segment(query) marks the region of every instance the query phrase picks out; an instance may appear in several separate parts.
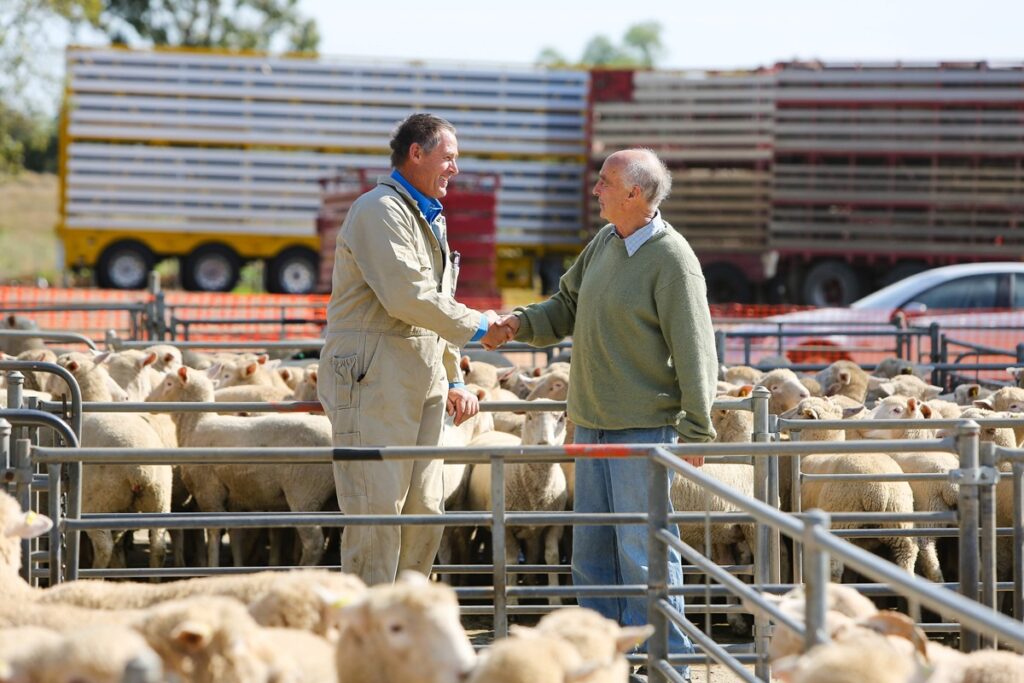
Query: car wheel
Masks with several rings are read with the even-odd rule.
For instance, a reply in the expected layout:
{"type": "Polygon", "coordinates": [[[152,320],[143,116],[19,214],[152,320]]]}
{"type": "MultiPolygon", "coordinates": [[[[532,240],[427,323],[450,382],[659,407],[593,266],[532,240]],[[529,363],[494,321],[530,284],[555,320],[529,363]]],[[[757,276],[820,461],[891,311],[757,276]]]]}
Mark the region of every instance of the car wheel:
{"type": "Polygon", "coordinates": [[[264,282],[266,290],[271,293],[298,294],[305,294],[313,292],[316,288],[319,276],[319,259],[316,253],[309,249],[301,248],[290,248],[282,252],[266,264],[264,282]]]}
{"type": "Polygon", "coordinates": [[[713,263],[705,268],[704,273],[707,288],[708,302],[713,303],[750,303],[752,296],[752,286],[746,275],[737,267],[728,263],[713,263]]]}
{"type": "Polygon", "coordinates": [[[833,260],[817,262],[806,273],[802,288],[803,300],[805,304],[822,307],[833,306],[846,306],[859,298],[862,287],[858,273],[849,265],[843,261],[833,260]]]}
{"type": "Polygon", "coordinates": [[[240,260],[233,250],[223,245],[209,244],[198,248],[186,257],[182,264],[181,275],[182,283],[185,289],[191,291],[224,292],[232,290],[238,282],[240,274],[240,260]]]}
{"type": "Polygon", "coordinates": [[[155,257],[149,249],[138,242],[125,241],[116,243],[104,249],[97,263],[96,270],[97,285],[102,288],[120,289],[125,290],[146,288],[148,276],[155,262],[155,257]]]}

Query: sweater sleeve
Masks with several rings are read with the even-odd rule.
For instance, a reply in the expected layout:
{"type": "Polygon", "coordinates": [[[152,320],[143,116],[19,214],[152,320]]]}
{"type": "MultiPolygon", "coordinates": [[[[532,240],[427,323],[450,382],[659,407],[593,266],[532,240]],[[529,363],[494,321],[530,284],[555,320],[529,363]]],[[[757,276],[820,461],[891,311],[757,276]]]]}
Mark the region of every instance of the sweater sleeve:
{"type": "Polygon", "coordinates": [[[519,329],[515,339],[536,346],[547,346],[555,344],[572,334],[575,324],[578,297],[587,261],[595,243],[600,235],[587,245],[573,264],[561,278],[559,284],[559,291],[546,301],[514,309],[520,323],[519,329]]]}
{"type": "Polygon", "coordinates": [[[432,276],[422,270],[414,236],[419,227],[415,220],[395,202],[384,200],[367,207],[362,207],[350,226],[345,225],[344,238],[365,281],[374,292],[389,315],[410,325],[431,330],[459,348],[470,340],[479,325],[481,314],[456,301],[453,297],[439,292],[432,276]]]}
{"type": "Polygon", "coordinates": [[[683,443],[699,443],[711,441],[717,436],[711,422],[711,409],[714,398],[718,369],[717,354],[711,317],[707,301],[705,280],[700,274],[685,273],[657,291],[655,297],[664,336],[670,352],[680,390],[680,411],[675,426],[683,443]]]}

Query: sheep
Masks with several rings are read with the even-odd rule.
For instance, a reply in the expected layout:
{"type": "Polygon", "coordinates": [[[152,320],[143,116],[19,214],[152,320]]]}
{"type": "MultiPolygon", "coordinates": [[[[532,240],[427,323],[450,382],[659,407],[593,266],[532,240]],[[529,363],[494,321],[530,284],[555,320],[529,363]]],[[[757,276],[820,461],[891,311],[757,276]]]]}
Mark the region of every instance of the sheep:
{"type": "MultiPolygon", "coordinates": [[[[313,512],[321,510],[336,493],[330,465],[276,464],[257,468],[241,465],[190,465],[181,467],[183,481],[203,511],[248,510],[283,510],[313,512]]],[[[331,446],[330,422],[324,416],[306,415],[272,415],[253,417],[222,416],[203,413],[176,413],[174,418],[182,446],[202,447],[331,446]]],[[[148,399],[152,401],[191,401],[212,402],[214,395],[213,383],[205,374],[183,366],[175,372],[169,373],[148,399]]],[[[297,530],[302,546],[301,565],[318,564],[324,550],[324,536],[320,527],[301,527],[297,530]]],[[[240,542],[233,541],[231,545],[236,567],[244,563],[245,550],[240,542]]],[[[218,543],[212,541],[208,549],[208,562],[215,567],[218,560],[218,543]]],[[[215,531],[210,539],[220,538],[215,531]]]]}
{"type": "Polygon", "coordinates": [[[827,643],[813,648],[801,657],[791,657],[776,663],[773,669],[773,676],[787,683],[861,683],[866,680],[875,683],[922,683],[934,680],[928,667],[916,656],[907,657],[907,652],[894,646],[888,637],[863,628],[852,636],[840,641],[827,643]]]}
{"type": "Polygon", "coordinates": [[[126,393],[129,401],[142,401],[151,391],[153,387],[162,377],[164,373],[159,373],[152,367],[158,358],[158,353],[129,349],[113,353],[105,354],[104,364],[110,376],[126,393]]]}
{"type": "Polygon", "coordinates": [[[869,375],[856,363],[846,360],[838,360],[819,372],[815,376],[825,396],[844,395],[862,404],[866,401],[869,379],[869,375]]]}
{"type": "MultiPolygon", "coordinates": [[[[809,481],[801,485],[802,509],[820,508],[828,512],[870,512],[909,513],[914,510],[914,499],[912,490],[907,482],[835,481],[809,481]]],[[[891,457],[883,453],[862,454],[821,454],[802,456],[801,469],[804,473],[820,474],[902,474],[903,470],[891,457]]],[[[880,545],[892,551],[894,562],[909,573],[913,573],[920,547],[913,539],[905,537],[883,537],[854,541],[859,545],[870,547],[880,545]]],[[[824,398],[811,397],[801,402],[794,411],[799,418],[816,420],[841,419],[844,411],[838,405],[824,398]]],[[[840,430],[804,429],[801,434],[801,441],[845,440],[845,433],[840,430]]],[[[896,523],[880,522],[871,527],[888,528],[912,528],[911,523],[903,522],[896,523]]],[[[842,572],[841,564],[832,560],[832,578],[838,580],[842,572]]],[[[836,522],[833,528],[861,528],[864,524],[836,522]]],[[[790,468],[781,468],[780,476],[787,474],[790,468]]],[[[789,488],[784,481],[780,483],[782,490],[789,488]]]]}
{"type": "MultiPolygon", "coordinates": [[[[567,493],[566,478],[561,467],[554,463],[530,462],[505,464],[505,493],[507,510],[541,512],[561,511],[566,509],[567,493]]],[[[506,562],[511,565],[517,563],[521,544],[528,564],[538,564],[542,557],[547,565],[559,564],[559,541],[564,529],[559,525],[545,527],[527,526],[507,527],[506,532],[506,562]]],[[[522,444],[527,445],[558,445],[564,442],[566,418],[564,413],[555,414],[532,411],[526,415],[522,444]]],[[[473,466],[470,477],[467,506],[471,510],[491,510],[491,467],[485,463],[473,466]]],[[[501,445],[500,432],[493,432],[488,445],[501,445]]],[[[549,585],[558,586],[558,575],[549,574],[549,585]]],[[[483,445],[480,439],[476,439],[470,445],[483,445]]],[[[551,604],[560,604],[559,598],[551,598],[551,604]]]]}
{"type": "Polygon", "coordinates": [[[772,393],[769,402],[769,413],[780,414],[791,409],[804,399],[810,397],[810,392],[800,381],[798,377],[793,371],[786,368],[779,368],[765,374],[756,383],[766,388],[772,393]]]}
{"type": "Polygon", "coordinates": [[[298,366],[281,366],[276,369],[277,373],[293,394],[299,384],[304,380],[307,368],[298,366]]]}
{"type": "Polygon", "coordinates": [[[914,375],[898,375],[888,380],[874,377],[869,378],[869,390],[866,401],[874,401],[887,396],[899,395],[917,398],[918,400],[925,401],[936,398],[943,393],[942,387],[929,384],[914,375]]]}
{"type": "MultiPolygon", "coordinates": [[[[958,510],[959,488],[957,484],[947,479],[939,481],[915,481],[909,482],[914,498],[914,510],[932,513],[958,510]]],[[[959,469],[959,458],[955,454],[938,451],[907,453],[888,453],[905,473],[935,473],[948,475],[951,471],[959,469]]],[[[931,418],[931,408],[914,398],[902,396],[890,396],[881,400],[872,411],[869,419],[886,420],[906,420],[931,418]]],[[[918,557],[924,577],[938,583],[944,582],[938,556],[935,536],[919,537],[920,552],[918,557]]],[[[862,431],[865,439],[929,439],[934,437],[931,430],[896,427],[890,429],[874,429],[862,431]]]]}
{"type": "MultiPolygon", "coordinates": [[[[170,465],[126,465],[84,465],[82,479],[82,513],[109,512],[169,513],[171,508],[172,472],[170,465]]],[[[165,444],[151,424],[153,418],[135,414],[86,413],[83,417],[81,443],[83,447],[130,448],[163,448],[165,444]]],[[[110,387],[112,380],[102,364],[85,354],[71,353],[59,356],[58,363],[69,371],[78,382],[85,401],[111,401],[110,387]]],[[[93,546],[93,568],[105,568],[110,565],[116,541],[115,534],[108,530],[87,530],[87,534],[93,546]]],[[[164,529],[149,529],[149,558],[151,567],[163,567],[165,550],[164,529]]],[[[118,538],[125,532],[118,532],[118,538]]]]}
{"type": "MultiPolygon", "coordinates": [[[[0,352],[16,356],[27,350],[43,348],[43,340],[38,337],[31,337],[17,338],[0,336],[0,352]]],[[[35,321],[25,317],[13,314],[0,317],[0,330],[15,330],[19,331],[38,330],[38,325],[35,321]]]]}
{"type": "MultiPolygon", "coordinates": [[[[538,377],[538,381],[527,396],[526,400],[539,400],[566,401],[568,396],[570,377],[567,363],[553,363],[538,377]]],[[[567,506],[571,509],[574,499],[575,461],[560,463],[566,480],[568,489],[567,506]]],[[[565,436],[562,443],[574,443],[575,425],[566,417],[565,430],[565,436]]]]}
{"type": "Polygon", "coordinates": [[[975,400],[982,400],[992,395],[994,391],[976,383],[966,383],[958,385],[954,388],[953,392],[942,394],[935,400],[943,400],[959,406],[971,406],[975,400]]]}
{"type": "Polygon", "coordinates": [[[36,683],[65,683],[69,681],[87,681],[91,683],[122,683],[129,666],[142,667],[147,683],[158,683],[162,680],[163,668],[161,660],[140,635],[127,627],[110,625],[97,625],[90,628],[61,635],[48,630],[29,627],[0,631],[0,679],[6,683],[17,683],[21,681],[36,683]],[[11,671],[8,675],[2,671],[5,663],[11,671]]]}
{"type": "Polygon", "coordinates": [[[175,370],[183,364],[183,358],[182,351],[170,344],[157,344],[146,348],[144,352],[157,354],[157,358],[151,367],[162,375],[167,372],[175,370]]]}
{"type": "MultiPolygon", "coordinates": [[[[562,638],[548,634],[534,634],[533,629],[516,629],[515,635],[498,641],[482,652],[477,665],[469,676],[468,683],[564,683],[568,681],[595,681],[599,679],[591,677],[592,669],[572,644],[562,638]]],[[[602,680],[622,682],[626,680],[627,673],[616,678],[607,678],[602,680]]]]}
{"type": "Polygon", "coordinates": [[[624,627],[590,609],[575,607],[567,607],[547,614],[540,621],[535,630],[540,636],[561,638],[570,643],[590,666],[592,670],[591,677],[584,679],[590,683],[600,683],[604,681],[622,681],[629,670],[629,665],[623,654],[630,652],[654,634],[654,628],[649,625],[624,627]]]}
{"type": "Polygon", "coordinates": [[[499,377],[498,368],[492,364],[481,361],[474,361],[468,356],[462,356],[460,360],[460,367],[463,373],[467,384],[474,384],[488,391],[499,387],[499,377]]]}
{"type": "Polygon", "coordinates": [[[225,360],[207,370],[218,380],[217,388],[224,388],[240,385],[259,385],[274,386],[290,395],[293,391],[276,371],[279,361],[269,361],[265,354],[254,357],[250,355],[244,355],[233,361],[225,360]]]}
{"type": "MultiPolygon", "coordinates": [[[[25,378],[24,389],[45,392],[51,394],[56,392],[58,388],[66,387],[65,383],[54,374],[38,371],[23,371],[25,378]]],[[[24,350],[16,356],[16,360],[23,360],[56,364],[57,356],[53,350],[46,348],[24,350]]]]}
{"type": "Polygon", "coordinates": [[[1024,388],[1024,368],[1018,367],[1010,367],[1006,368],[1007,374],[1010,374],[1016,384],[1017,387],[1024,388]]]}
{"type": "Polygon", "coordinates": [[[933,369],[931,366],[916,364],[909,360],[893,357],[889,357],[884,359],[877,364],[872,374],[879,377],[890,379],[900,375],[912,375],[924,380],[929,379],[929,374],[933,369]]]}
{"type": "Polygon", "coordinates": [[[765,373],[750,366],[741,365],[725,368],[722,374],[722,380],[731,384],[737,385],[756,384],[765,373]]]}
{"type": "MultiPolygon", "coordinates": [[[[235,385],[224,388],[214,389],[214,400],[218,402],[278,402],[292,399],[292,393],[274,386],[266,385],[235,385]]],[[[246,412],[235,414],[247,415],[251,414],[246,412]]]]}
{"type": "Polygon", "coordinates": [[[296,401],[318,401],[317,388],[318,372],[318,368],[315,364],[307,367],[303,379],[296,387],[292,398],[296,401]]]}
{"type": "MultiPolygon", "coordinates": [[[[1018,387],[1002,387],[987,398],[974,401],[973,407],[1001,412],[1020,413],[1024,412],[1024,388],[1018,387]]],[[[1024,427],[1013,428],[1018,445],[1024,442],[1024,427]]]]}
{"type": "Polygon", "coordinates": [[[32,591],[29,586],[19,575],[21,567],[21,540],[39,536],[49,531],[53,523],[49,518],[31,511],[23,511],[17,501],[11,496],[0,489],[0,595],[5,599],[29,595],[32,591]]]}
{"type": "Polygon", "coordinates": [[[363,597],[341,610],[341,626],[337,641],[336,658],[339,683],[456,683],[464,679],[476,664],[476,655],[461,625],[458,601],[454,591],[446,585],[430,582],[426,577],[406,570],[393,585],[382,584],[371,588],[363,597]]]}

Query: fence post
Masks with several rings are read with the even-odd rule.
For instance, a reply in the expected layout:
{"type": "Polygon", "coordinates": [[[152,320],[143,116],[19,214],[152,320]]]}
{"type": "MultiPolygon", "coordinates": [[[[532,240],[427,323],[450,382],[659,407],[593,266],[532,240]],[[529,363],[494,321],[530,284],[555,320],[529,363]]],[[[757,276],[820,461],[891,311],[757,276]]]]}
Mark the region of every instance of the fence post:
{"type": "Polygon", "coordinates": [[[1024,568],[1022,564],[1024,560],[1024,462],[1016,461],[1012,464],[1013,487],[1013,592],[1014,618],[1019,621],[1024,620],[1024,568]]]}
{"type": "Polygon", "coordinates": [[[495,638],[505,638],[508,633],[508,623],[506,590],[507,586],[506,543],[504,472],[504,460],[503,456],[491,455],[492,538],[492,554],[494,589],[494,628],[495,638]]]}
{"type": "Polygon", "coordinates": [[[1018,343],[1016,347],[1016,357],[1018,366],[1024,363],[1024,343],[1018,343]]]}
{"type": "Polygon", "coordinates": [[[0,490],[6,491],[14,480],[16,472],[12,469],[11,446],[11,438],[12,428],[10,423],[5,419],[0,416],[0,476],[2,476],[2,481],[0,481],[0,490]]]}
{"type": "Polygon", "coordinates": [[[648,623],[654,627],[655,631],[648,642],[648,673],[650,683],[665,683],[665,676],[658,668],[657,663],[668,658],[668,618],[659,607],[659,601],[668,599],[668,546],[658,538],[658,531],[668,528],[668,501],[669,481],[667,469],[648,455],[648,567],[647,612],[648,623]]]}
{"type": "MultiPolygon", "coordinates": [[[[779,558],[780,538],[778,529],[767,525],[757,524],[757,541],[759,546],[755,551],[755,583],[769,582],[777,584],[780,580],[780,562],[779,558]],[[756,578],[757,565],[763,562],[766,569],[763,581],[756,578]],[[763,553],[760,547],[762,530],[766,540],[763,553]]],[[[763,502],[776,509],[780,509],[779,496],[779,487],[778,456],[773,455],[754,459],[755,495],[763,502]],[[756,489],[764,482],[764,497],[759,496],[756,489]]],[[[752,441],[756,443],[767,443],[773,440],[773,430],[769,413],[770,390],[757,385],[750,396],[753,415],[752,441]]]]}
{"type": "MultiPolygon", "coordinates": [[[[67,462],[68,484],[66,519],[80,520],[81,516],[82,494],[82,461],[67,462]]],[[[71,580],[77,580],[79,568],[81,531],[77,529],[73,529],[65,533],[66,547],[66,579],[71,580]]]]}
{"type": "Polygon", "coordinates": [[[63,580],[62,534],[63,526],[61,519],[61,464],[51,464],[47,466],[48,480],[48,512],[53,524],[49,533],[49,586],[55,586],[63,580]]]}
{"type": "MultiPolygon", "coordinates": [[[[930,351],[930,361],[933,366],[943,362],[941,346],[942,342],[940,332],[940,325],[934,322],[929,325],[930,351]]],[[[941,372],[938,368],[933,368],[932,373],[932,384],[943,386],[940,382],[941,376],[941,372]]]]}
{"type": "Polygon", "coordinates": [[[727,333],[723,330],[715,330],[715,343],[717,356],[719,365],[726,364],[726,345],[727,333]]]}
{"type": "MultiPolygon", "coordinates": [[[[6,375],[7,383],[7,407],[10,409],[20,409],[24,407],[24,374],[16,370],[12,371],[8,371],[6,375]]],[[[14,433],[16,437],[20,436],[27,435],[28,431],[25,427],[19,427],[14,433]]]]}
{"type": "MultiPolygon", "coordinates": [[[[995,610],[997,606],[996,575],[996,524],[995,485],[998,480],[994,444],[988,442],[979,444],[980,475],[978,485],[979,513],[981,534],[980,545],[981,591],[980,601],[985,605],[995,610]]],[[[994,647],[995,643],[986,637],[982,643],[982,647],[994,647]]]]}
{"type": "MultiPolygon", "coordinates": [[[[30,452],[31,442],[27,439],[15,439],[14,444],[16,498],[22,511],[31,510],[31,484],[33,476],[33,470],[30,458],[30,452]]],[[[34,583],[31,572],[32,562],[32,539],[25,538],[21,540],[22,562],[21,573],[26,582],[30,584],[34,583]]]]}
{"type": "Polygon", "coordinates": [[[827,530],[830,526],[830,515],[819,509],[812,509],[804,515],[803,550],[806,619],[805,620],[805,649],[810,648],[828,641],[829,637],[826,628],[826,614],[827,590],[830,577],[830,564],[829,555],[818,546],[814,538],[816,530],[827,530]]]}
{"type": "MultiPolygon", "coordinates": [[[[978,600],[979,568],[979,496],[976,482],[979,475],[979,436],[980,428],[977,422],[969,420],[958,425],[956,433],[956,441],[960,459],[958,512],[960,516],[959,555],[959,577],[961,594],[974,601],[978,600]]],[[[962,628],[960,646],[962,651],[971,652],[979,648],[979,633],[962,628]]]]}

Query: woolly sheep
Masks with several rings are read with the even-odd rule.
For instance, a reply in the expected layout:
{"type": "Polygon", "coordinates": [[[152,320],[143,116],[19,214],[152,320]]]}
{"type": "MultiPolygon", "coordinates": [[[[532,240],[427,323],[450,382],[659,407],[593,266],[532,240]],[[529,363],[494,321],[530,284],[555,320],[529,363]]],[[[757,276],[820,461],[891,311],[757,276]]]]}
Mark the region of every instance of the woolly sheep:
{"type": "Polygon", "coordinates": [[[834,362],[819,372],[815,377],[821,388],[824,396],[831,396],[840,395],[848,397],[862,404],[865,403],[870,375],[854,362],[845,360],[840,360],[834,362]]]}
{"type": "Polygon", "coordinates": [[[21,567],[21,540],[41,536],[52,528],[52,521],[47,517],[31,511],[23,511],[17,501],[11,496],[0,490],[0,594],[1,602],[15,597],[28,595],[32,592],[28,585],[19,575],[21,567]]]}
{"type": "Polygon", "coordinates": [[[276,369],[277,373],[287,386],[293,393],[299,384],[304,380],[306,373],[306,367],[290,365],[292,366],[281,366],[276,369]]]}
{"type": "MultiPolygon", "coordinates": [[[[516,629],[515,635],[498,641],[482,652],[477,665],[468,678],[468,683],[564,683],[568,681],[591,681],[592,668],[587,664],[573,645],[564,639],[557,636],[534,634],[532,629],[516,629]]],[[[624,675],[610,680],[621,682],[627,680],[624,675]]]]}
{"type": "Polygon", "coordinates": [[[869,391],[867,397],[868,402],[889,396],[896,395],[911,397],[924,401],[930,400],[938,397],[943,391],[941,387],[929,384],[914,375],[898,375],[888,380],[874,377],[869,378],[869,391]]]}
{"type": "MultiPolygon", "coordinates": [[[[1002,387],[986,399],[977,400],[973,403],[974,407],[1001,412],[1024,413],[1024,388],[1018,387],[1002,387]]],[[[1024,427],[1014,429],[1015,436],[1018,444],[1024,443],[1024,427]]]]}
{"type": "Polygon", "coordinates": [[[590,683],[621,681],[629,671],[629,665],[623,654],[630,652],[654,634],[654,628],[648,625],[624,627],[592,610],[578,607],[567,607],[547,614],[540,621],[535,630],[541,636],[562,638],[571,643],[593,670],[590,677],[583,679],[590,683]]]}
{"type": "MultiPolygon", "coordinates": [[[[948,480],[909,481],[914,498],[914,507],[916,511],[933,512],[954,511],[958,509],[959,489],[957,483],[948,480]]],[[[959,468],[959,457],[952,453],[936,451],[906,453],[888,453],[905,473],[947,474],[959,468]]],[[[914,398],[902,396],[890,396],[881,400],[872,411],[869,419],[888,420],[902,420],[923,419],[931,417],[931,408],[914,398]]],[[[935,537],[926,536],[918,539],[921,551],[918,557],[924,577],[938,583],[944,582],[938,557],[935,537]]],[[[931,430],[896,427],[892,429],[873,429],[863,431],[864,437],[870,439],[929,439],[934,436],[931,430]]]]}
{"type": "Polygon", "coordinates": [[[884,359],[877,364],[872,374],[876,376],[889,379],[901,375],[913,375],[923,380],[927,380],[932,370],[931,366],[916,364],[908,360],[894,357],[890,357],[884,359]]]}
{"type": "Polygon", "coordinates": [[[318,373],[318,368],[315,364],[307,367],[303,379],[296,387],[292,399],[296,401],[318,401],[317,387],[318,373]]]}
{"type": "Polygon", "coordinates": [[[432,583],[424,576],[411,572],[403,572],[395,584],[374,586],[363,597],[342,610],[340,631],[337,642],[336,657],[339,683],[460,683],[476,664],[476,655],[461,625],[458,601],[454,591],[444,584],[432,583]]]}
{"type": "Polygon", "coordinates": [[[464,375],[464,381],[468,384],[474,384],[481,387],[486,390],[494,389],[499,387],[499,375],[498,368],[492,364],[481,361],[472,360],[469,356],[462,356],[460,360],[460,367],[464,375]]]}
{"type": "Polygon", "coordinates": [[[774,414],[780,414],[791,409],[804,399],[810,396],[809,390],[802,384],[797,376],[793,371],[786,368],[779,368],[765,374],[756,383],[766,388],[772,393],[769,402],[769,411],[774,414]]]}
{"type": "Polygon", "coordinates": [[[129,401],[143,401],[152,390],[153,386],[162,378],[163,373],[158,373],[153,367],[158,357],[157,352],[148,352],[132,349],[105,354],[104,364],[111,377],[126,393],[129,401]]]}
{"type": "MultiPolygon", "coordinates": [[[[330,465],[276,464],[256,468],[244,465],[190,465],[181,467],[182,479],[203,511],[245,510],[318,512],[336,494],[330,465]]],[[[264,447],[269,446],[306,447],[331,445],[330,424],[326,417],[318,415],[264,415],[252,417],[225,416],[206,413],[176,413],[174,417],[181,446],[201,447],[264,447]]],[[[205,374],[183,366],[175,372],[169,373],[148,399],[154,401],[191,401],[212,402],[214,395],[212,382],[205,374]]],[[[301,565],[318,564],[324,550],[324,536],[320,527],[301,527],[297,529],[302,546],[301,565]]],[[[245,550],[240,542],[232,541],[232,550],[236,567],[244,563],[245,550]]],[[[213,541],[208,549],[210,566],[216,566],[219,547],[213,541]]],[[[211,532],[211,539],[219,538],[218,532],[211,532]]]]}
{"type": "Polygon", "coordinates": [[[1018,367],[1009,367],[1005,369],[1011,376],[1014,380],[1018,387],[1024,388],[1024,368],[1018,367]]]}
{"type": "MultiPolygon", "coordinates": [[[[0,352],[15,356],[27,350],[43,348],[42,338],[34,337],[21,338],[5,337],[0,335],[0,352]]],[[[0,317],[0,330],[15,330],[19,331],[38,330],[39,326],[35,321],[20,315],[10,314],[0,317]]]]}
{"type": "Polygon", "coordinates": [[[7,683],[66,683],[70,681],[87,681],[91,683],[122,683],[129,666],[141,667],[146,683],[158,683],[163,680],[163,668],[161,660],[140,635],[125,626],[97,625],[90,628],[60,635],[50,630],[27,627],[0,631],[0,681],[7,683]],[[5,663],[11,671],[6,675],[2,670],[5,663]]]}
{"type": "MultiPolygon", "coordinates": [[[[61,391],[67,391],[66,383],[54,374],[40,371],[22,370],[25,377],[24,389],[51,393],[57,393],[61,391]]],[[[16,360],[23,360],[56,364],[57,356],[53,350],[46,348],[25,350],[16,356],[16,360]]]]}
{"type": "MultiPolygon", "coordinates": [[[[82,480],[82,513],[123,513],[128,512],[151,513],[169,513],[171,508],[172,471],[170,466],[133,464],[127,465],[84,465],[82,480]]],[[[81,443],[83,447],[126,448],[161,448],[166,445],[152,425],[153,418],[138,414],[86,413],[83,417],[81,443]]],[[[112,381],[104,366],[86,354],[72,353],[59,356],[58,363],[67,369],[79,383],[84,401],[111,401],[109,385],[112,381]]],[[[105,568],[110,566],[115,544],[124,532],[113,533],[109,530],[87,530],[87,534],[93,546],[93,568],[105,568]]],[[[149,529],[149,558],[151,567],[162,567],[165,551],[164,529],[149,529]]]]}
{"type": "Polygon", "coordinates": [[[157,354],[156,360],[153,364],[153,369],[162,374],[175,370],[183,364],[183,358],[182,351],[170,344],[156,344],[144,349],[148,353],[153,353],[157,354]]]}
{"type": "MultiPolygon", "coordinates": [[[[908,482],[840,481],[808,481],[801,486],[802,508],[809,509],[817,507],[829,512],[866,512],[911,513],[914,509],[913,493],[908,482]]],[[[902,469],[891,457],[883,453],[852,454],[818,454],[801,457],[801,470],[806,473],[819,474],[903,474],[902,469]]],[[[886,547],[892,552],[893,562],[912,574],[920,548],[911,537],[883,537],[878,539],[859,539],[853,542],[870,548],[879,545],[886,547]]],[[[839,406],[825,398],[812,397],[801,402],[794,411],[799,418],[815,420],[833,420],[842,418],[843,412],[839,406]]],[[[801,441],[846,440],[842,430],[806,429],[801,432],[801,441]]],[[[878,522],[870,527],[909,529],[913,525],[908,522],[878,522]]],[[[865,524],[836,522],[832,528],[861,528],[865,524]]],[[[837,580],[842,572],[841,565],[833,559],[832,576],[837,580]]],[[[780,472],[780,480],[784,479],[783,474],[790,470],[784,467],[780,472]]],[[[780,481],[780,489],[788,488],[785,481],[780,481]]]]}
{"type": "Polygon", "coordinates": [[[757,383],[764,373],[752,367],[743,365],[724,368],[722,375],[722,379],[730,384],[739,385],[753,384],[757,383]]]}

